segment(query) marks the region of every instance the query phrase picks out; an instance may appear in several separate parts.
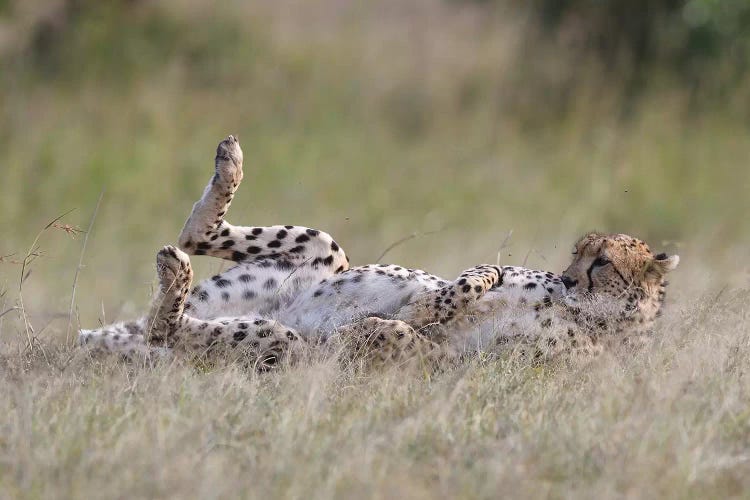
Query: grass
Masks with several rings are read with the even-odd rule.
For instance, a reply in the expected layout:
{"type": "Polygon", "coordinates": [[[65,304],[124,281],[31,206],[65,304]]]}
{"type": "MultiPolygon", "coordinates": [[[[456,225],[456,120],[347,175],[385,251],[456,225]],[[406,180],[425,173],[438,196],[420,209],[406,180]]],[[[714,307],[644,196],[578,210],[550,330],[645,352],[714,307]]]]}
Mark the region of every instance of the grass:
{"type": "MultiPolygon", "coordinates": [[[[429,0],[342,3],[331,0],[226,3],[208,12],[198,1],[92,5],[61,15],[55,2],[27,2],[0,19],[0,414],[0,496],[17,497],[412,497],[742,497],[748,486],[748,267],[750,188],[747,81],[741,79],[717,101],[655,70],[636,99],[619,87],[617,75],[565,48],[535,38],[529,20],[509,7],[488,13],[481,6],[429,0]],[[562,270],[575,237],[590,229],[631,233],[683,258],[674,275],[656,345],[647,351],[610,353],[589,363],[563,362],[533,368],[509,359],[478,359],[430,376],[348,371],[323,358],[261,377],[230,364],[205,369],[180,363],[141,367],[88,358],[65,342],[72,300],[74,327],[133,317],[145,308],[154,283],[153,262],[157,248],[173,240],[211,174],[214,145],[229,132],[238,134],[244,147],[246,175],[228,219],[237,224],[302,224],[329,230],[358,265],[376,260],[392,243],[415,233],[382,259],[450,276],[483,261],[562,270]],[[79,271],[83,237],[65,230],[66,224],[86,229],[102,196],[79,271]],[[34,27],[49,18],[63,20],[40,37],[34,27]],[[46,224],[71,209],[69,214],[31,243],[46,224]]],[[[207,277],[225,264],[196,257],[196,276],[207,277]]]]}
{"type": "Polygon", "coordinates": [[[495,498],[499,496],[596,498],[618,496],[646,498],[742,497],[748,486],[750,413],[747,406],[748,386],[745,373],[750,352],[747,317],[747,293],[734,293],[673,307],[661,325],[658,344],[647,352],[612,352],[590,362],[553,364],[535,368],[507,359],[476,359],[428,378],[393,372],[366,374],[343,370],[329,360],[315,360],[271,375],[259,376],[230,365],[204,371],[181,363],[144,367],[126,366],[113,360],[95,360],[57,344],[42,345],[32,353],[5,353],[1,359],[6,382],[0,386],[0,409],[5,416],[0,458],[3,464],[0,484],[7,495],[30,497],[290,497],[294,498],[403,497],[415,498],[456,497],[495,498]]]}

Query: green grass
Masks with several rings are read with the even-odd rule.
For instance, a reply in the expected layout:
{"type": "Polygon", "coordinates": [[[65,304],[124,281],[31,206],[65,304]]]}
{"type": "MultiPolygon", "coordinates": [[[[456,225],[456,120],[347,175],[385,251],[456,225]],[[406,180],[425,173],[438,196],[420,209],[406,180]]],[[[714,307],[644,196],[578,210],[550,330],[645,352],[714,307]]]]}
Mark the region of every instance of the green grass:
{"type": "MultiPolygon", "coordinates": [[[[747,81],[742,79],[716,102],[656,69],[637,97],[624,92],[616,75],[562,47],[528,41],[529,21],[508,8],[488,17],[480,6],[436,2],[360,2],[343,7],[336,1],[236,3],[210,10],[193,2],[175,0],[130,6],[89,6],[40,38],[34,26],[55,8],[43,2],[0,19],[0,256],[17,253],[0,261],[0,312],[20,305],[18,264],[38,233],[54,217],[75,208],[62,222],[87,228],[99,195],[103,194],[77,285],[73,325],[86,327],[139,314],[151,296],[154,254],[164,244],[173,243],[192,205],[211,175],[215,144],[229,133],[239,134],[245,153],[245,179],[228,217],[235,224],[303,224],[331,232],[357,265],[374,261],[391,243],[417,232],[383,259],[449,276],[484,261],[562,270],[575,237],[590,229],[634,234],[684,259],[673,277],[659,343],[650,352],[612,354],[590,363],[526,368],[506,359],[474,361],[431,377],[350,373],[323,359],[261,378],[230,365],[202,371],[190,366],[127,367],[111,361],[93,362],[65,344],[71,293],[82,242],[54,228],[44,232],[22,289],[23,306],[37,341],[29,350],[23,320],[15,309],[0,319],[0,490],[9,496],[44,497],[262,496],[323,497],[583,496],[696,497],[742,496],[747,485],[747,308],[750,187],[747,81]]],[[[226,264],[196,257],[197,277],[206,277],[226,264]]]]}

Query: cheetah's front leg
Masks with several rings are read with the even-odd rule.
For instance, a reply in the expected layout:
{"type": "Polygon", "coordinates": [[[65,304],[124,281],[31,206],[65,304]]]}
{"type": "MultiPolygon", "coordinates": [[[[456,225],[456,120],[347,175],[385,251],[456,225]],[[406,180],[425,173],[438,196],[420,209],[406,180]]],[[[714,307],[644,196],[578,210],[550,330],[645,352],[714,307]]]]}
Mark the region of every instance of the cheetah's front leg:
{"type": "Polygon", "coordinates": [[[502,281],[503,272],[500,267],[492,265],[481,265],[463,271],[456,280],[436,290],[423,293],[417,296],[415,300],[405,306],[395,315],[395,319],[400,319],[418,329],[431,325],[445,324],[472,311],[472,306],[488,291],[502,281]]]}
{"type": "Polygon", "coordinates": [[[411,360],[417,360],[429,362],[435,362],[442,358],[444,353],[441,345],[433,341],[423,334],[414,330],[412,326],[400,320],[389,320],[376,317],[369,317],[359,321],[339,328],[338,332],[345,344],[347,357],[354,360],[363,359],[368,366],[384,366],[398,364],[411,360]]]}

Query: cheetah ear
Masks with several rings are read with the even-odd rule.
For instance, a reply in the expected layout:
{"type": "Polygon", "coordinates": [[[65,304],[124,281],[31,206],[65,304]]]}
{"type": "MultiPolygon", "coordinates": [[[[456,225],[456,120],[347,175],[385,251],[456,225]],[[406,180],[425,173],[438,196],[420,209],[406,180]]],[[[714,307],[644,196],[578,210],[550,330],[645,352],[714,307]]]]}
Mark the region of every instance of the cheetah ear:
{"type": "Polygon", "coordinates": [[[676,269],[680,261],[680,257],[677,255],[669,256],[665,253],[662,253],[655,256],[654,260],[648,265],[648,272],[657,275],[658,277],[662,277],[672,270],[676,269]]]}

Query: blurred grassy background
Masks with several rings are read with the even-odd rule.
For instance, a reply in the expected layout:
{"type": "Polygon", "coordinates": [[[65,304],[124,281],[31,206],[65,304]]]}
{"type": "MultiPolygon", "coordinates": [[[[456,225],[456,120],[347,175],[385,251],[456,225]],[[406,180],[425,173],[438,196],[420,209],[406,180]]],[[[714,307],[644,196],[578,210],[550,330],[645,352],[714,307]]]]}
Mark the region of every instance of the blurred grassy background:
{"type": "MultiPolygon", "coordinates": [[[[633,234],[684,257],[682,281],[698,272],[716,286],[748,282],[747,245],[750,241],[750,134],[750,6],[744,1],[681,0],[639,1],[386,0],[376,1],[308,0],[229,1],[210,6],[195,0],[136,1],[3,0],[0,11],[0,255],[25,252],[39,230],[56,215],[77,209],[62,221],[86,227],[101,192],[105,193],[87,249],[77,300],[83,325],[130,315],[146,303],[153,278],[153,257],[159,246],[173,241],[211,173],[215,144],[229,133],[239,134],[245,153],[245,180],[228,218],[237,225],[302,224],[330,231],[358,264],[374,261],[389,244],[413,233],[430,233],[397,246],[383,259],[450,275],[478,262],[495,261],[561,270],[576,235],[590,229],[633,234]]],[[[42,256],[25,284],[30,317],[65,315],[81,244],[58,230],[41,236],[42,256]]],[[[20,268],[8,259],[0,263],[0,290],[12,304],[20,268]]],[[[224,264],[206,259],[196,259],[200,277],[224,264]]]]}

